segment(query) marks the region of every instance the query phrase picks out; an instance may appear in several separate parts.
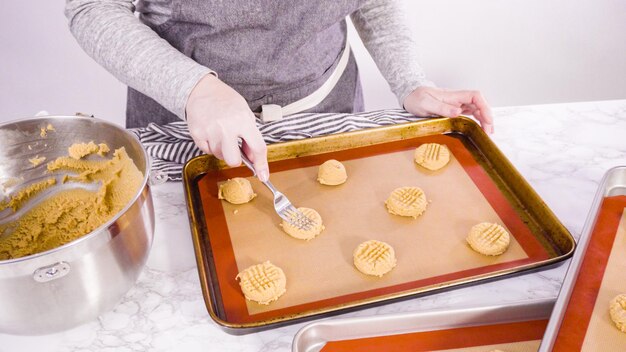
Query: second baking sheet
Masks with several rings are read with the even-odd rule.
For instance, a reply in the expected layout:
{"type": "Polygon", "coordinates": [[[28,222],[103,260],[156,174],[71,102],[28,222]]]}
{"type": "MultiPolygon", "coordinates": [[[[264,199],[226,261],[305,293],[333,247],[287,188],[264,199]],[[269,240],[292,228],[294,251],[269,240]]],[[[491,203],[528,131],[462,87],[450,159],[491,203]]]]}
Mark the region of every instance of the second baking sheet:
{"type": "Polygon", "coordinates": [[[486,325],[470,326],[461,328],[416,332],[403,334],[327,342],[320,352],[365,352],[388,351],[436,352],[440,351],[455,352],[483,352],[492,351],[525,352],[536,352],[538,348],[547,324],[547,319],[486,325]]]}
{"type": "Polygon", "coordinates": [[[326,228],[320,236],[308,242],[289,237],[278,227],[279,219],[273,211],[271,193],[254,179],[250,178],[258,197],[248,204],[236,206],[217,199],[217,185],[228,178],[249,175],[249,171],[239,168],[210,173],[198,181],[221,293],[223,308],[229,321],[242,323],[284,316],[322,307],[332,306],[428,286],[444,284],[471,277],[545,260],[550,256],[460,141],[454,137],[438,135],[278,162],[272,165],[272,182],[297,205],[314,208],[321,214],[326,228]],[[277,301],[267,306],[246,301],[235,279],[238,272],[249,266],[267,260],[283,268],[287,277],[287,292],[277,301]],[[398,261],[397,267],[381,278],[366,276],[357,271],[352,264],[352,252],[359,243],[372,239],[385,241],[394,247],[398,261]],[[472,226],[483,221],[503,224],[513,235],[510,250],[498,257],[487,257],[474,252],[465,244],[465,237],[472,226]],[[402,186],[420,186],[431,201],[425,213],[417,219],[394,216],[386,211],[384,202],[393,189],[402,186]],[[427,142],[445,143],[452,151],[451,163],[443,169],[435,172],[422,169],[413,162],[414,147],[427,142]],[[343,161],[349,174],[347,183],[338,187],[323,186],[316,182],[317,165],[331,158],[343,161]]]}
{"type": "Polygon", "coordinates": [[[589,351],[624,351],[626,344],[626,335],[618,329],[612,321],[609,314],[609,303],[617,294],[626,293],[626,282],[624,278],[624,270],[626,266],[626,196],[620,196],[605,197],[600,207],[599,215],[590,238],[585,256],[559,330],[556,339],[553,351],[570,351],[574,350],[589,351]]]}

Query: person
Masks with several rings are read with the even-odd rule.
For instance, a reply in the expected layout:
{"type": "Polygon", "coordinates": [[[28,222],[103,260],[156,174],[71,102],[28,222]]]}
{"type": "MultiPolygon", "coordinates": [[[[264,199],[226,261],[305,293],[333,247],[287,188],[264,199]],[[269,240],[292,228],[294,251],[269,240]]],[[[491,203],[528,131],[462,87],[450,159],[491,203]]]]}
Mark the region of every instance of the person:
{"type": "Polygon", "coordinates": [[[132,0],[67,0],[65,11],[71,31],[80,45],[88,54],[129,87],[127,98],[127,127],[145,126],[150,122],[163,124],[180,119],[186,120],[191,136],[200,150],[224,160],[230,166],[240,165],[241,157],[238,141],[242,140],[242,150],[253,163],[260,180],[269,178],[266,146],[255,124],[256,114],[268,119],[276,119],[289,112],[357,112],[363,110],[363,101],[357,66],[348,44],[346,17],[350,17],[362,41],[404,109],[416,116],[473,114],[487,133],[493,132],[493,120],[489,105],[478,91],[440,89],[427,79],[418,63],[416,46],[411,38],[400,3],[390,0],[359,0],[325,1],[304,0],[282,1],[258,0],[205,1],[171,0],[138,0],[135,7],[132,0]]]}

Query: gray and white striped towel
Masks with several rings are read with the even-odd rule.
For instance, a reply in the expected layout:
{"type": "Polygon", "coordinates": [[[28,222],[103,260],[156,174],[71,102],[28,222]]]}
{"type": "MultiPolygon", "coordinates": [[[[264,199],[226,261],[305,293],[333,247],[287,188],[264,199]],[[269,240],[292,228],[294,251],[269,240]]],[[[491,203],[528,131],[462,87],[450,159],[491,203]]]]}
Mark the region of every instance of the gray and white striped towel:
{"type": "MultiPolygon", "coordinates": [[[[417,117],[401,109],[393,109],[354,114],[340,113],[305,113],[295,114],[280,120],[264,124],[257,120],[257,125],[267,144],[351,131],[425,119],[417,117]]],[[[138,137],[152,159],[152,171],[157,170],[166,174],[170,181],[180,181],[182,177],[182,167],[186,161],[203,153],[195,145],[183,120],[163,125],[150,124],[146,127],[131,129],[138,137]]]]}

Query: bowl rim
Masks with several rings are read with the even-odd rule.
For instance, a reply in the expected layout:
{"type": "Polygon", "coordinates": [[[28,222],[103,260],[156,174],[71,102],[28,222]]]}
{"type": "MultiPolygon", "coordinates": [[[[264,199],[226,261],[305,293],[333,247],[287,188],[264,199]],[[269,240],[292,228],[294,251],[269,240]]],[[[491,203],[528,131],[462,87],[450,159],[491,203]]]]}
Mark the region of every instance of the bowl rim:
{"type": "Polygon", "coordinates": [[[58,253],[75,246],[81,243],[86,242],[104,232],[135,204],[149,184],[151,170],[152,164],[152,160],[138,137],[127,129],[109,121],[91,116],[73,115],[43,115],[12,120],[0,124],[0,128],[12,124],[30,121],[43,120],[52,118],[55,119],[85,119],[110,126],[118,130],[122,133],[128,136],[139,145],[146,162],[142,183],[132,198],[123,209],[122,209],[110,219],[90,232],[74,240],[55,248],[41,252],[22,257],[4,260],[0,260],[0,267],[28,261],[58,253]]]}

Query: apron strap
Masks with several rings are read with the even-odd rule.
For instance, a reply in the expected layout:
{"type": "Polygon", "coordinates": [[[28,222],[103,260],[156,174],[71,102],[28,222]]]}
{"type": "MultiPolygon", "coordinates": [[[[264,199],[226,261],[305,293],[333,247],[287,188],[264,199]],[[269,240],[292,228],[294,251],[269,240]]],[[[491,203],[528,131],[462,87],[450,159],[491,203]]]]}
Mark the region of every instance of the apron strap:
{"type": "Polygon", "coordinates": [[[285,116],[291,115],[297,113],[313,108],[319,104],[328,96],[342,76],[347,66],[349,60],[350,48],[348,40],[346,38],[346,44],[341,57],[337,65],[332,73],[326,81],[315,91],[299,100],[282,107],[276,104],[270,104],[262,105],[261,113],[259,115],[263,123],[280,120],[285,116]]]}

